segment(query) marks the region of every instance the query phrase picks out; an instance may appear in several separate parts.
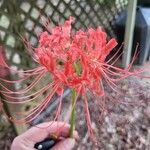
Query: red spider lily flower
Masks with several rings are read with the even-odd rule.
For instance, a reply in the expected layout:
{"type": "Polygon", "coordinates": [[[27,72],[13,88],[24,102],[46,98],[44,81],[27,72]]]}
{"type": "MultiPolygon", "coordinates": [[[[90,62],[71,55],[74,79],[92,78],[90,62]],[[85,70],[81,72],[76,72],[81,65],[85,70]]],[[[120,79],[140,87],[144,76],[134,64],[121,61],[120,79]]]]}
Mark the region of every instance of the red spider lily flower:
{"type": "MultiPolygon", "coordinates": [[[[80,30],[75,33],[71,32],[71,25],[75,19],[71,16],[63,25],[57,26],[48,32],[42,32],[39,38],[39,46],[36,48],[31,47],[27,42],[27,47],[34,59],[40,66],[34,69],[29,70],[25,71],[18,71],[18,73],[22,73],[25,75],[22,79],[15,81],[10,81],[0,78],[0,84],[2,88],[0,92],[6,99],[4,101],[12,104],[29,102],[46,92],[48,93],[44,100],[37,106],[33,109],[29,111],[29,114],[25,118],[18,120],[11,118],[12,121],[19,123],[23,123],[30,122],[38,116],[47,106],[50,102],[52,98],[55,93],[59,94],[61,98],[56,117],[54,118],[57,119],[61,110],[62,98],[65,86],[77,91],[78,95],[82,95],[84,99],[87,124],[89,133],[93,138],[93,131],[92,131],[90,114],[88,106],[88,100],[86,94],[90,90],[96,97],[100,97],[105,96],[105,91],[103,87],[103,81],[105,81],[109,86],[112,89],[116,92],[119,93],[117,82],[121,81],[126,78],[130,76],[140,76],[139,74],[143,72],[143,70],[133,71],[129,71],[137,54],[134,55],[133,60],[127,69],[123,69],[118,67],[112,66],[119,57],[115,58],[119,52],[119,50],[108,60],[106,62],[106,58],[117,44],[116,40],[114,38],[107,41],[107,36],[105,32],[99,27],[96,29],[90,28],[85,31],[80,30]],[[18,91],[13,91],[7,88],[3,83],[11,84],[21,82],[31,77],[35,78],[31,84],[23,89],[18,91]],[[44,78],[45,74],[51,74],[52,81],[38,91],[27,96],[28,92],[32,90],[42,78],[44,78]],[[116,60],[110,64],[110,63],[114,58],[116,60]]],[[[1,58],[1,66],[9,68],[1,58]]]]}

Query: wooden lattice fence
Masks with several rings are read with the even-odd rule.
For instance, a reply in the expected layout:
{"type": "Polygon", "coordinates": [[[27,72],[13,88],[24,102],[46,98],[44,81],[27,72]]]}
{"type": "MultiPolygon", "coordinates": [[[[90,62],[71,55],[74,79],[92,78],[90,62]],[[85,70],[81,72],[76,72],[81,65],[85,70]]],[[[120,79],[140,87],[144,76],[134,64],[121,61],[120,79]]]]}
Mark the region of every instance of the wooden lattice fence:
{"type": "Polygon", "coordinates": [[[43,16],[48,17],[51,21],[51,25],[57,25],[58,23],[62,23],[71,15],[75,17],[76,21],[73,26],[75,30],[81,28],[86,28],[91,26],[94,27],[101,26],[105,29],[109,36],[115,36],[114,31],[114,23],[117,17],[123,10],[127,4],[127,0],[94,0],[90,1],[82,0],[23,0],[25,1],[17,0],[2,0],[0,3],[0,43],[5,45],[7,48],[7,55],[10,63],[15,65],[22,66],[29,66],[29,59],[27,55],[24,55],[25,51],[23,43],[19,35],[23,36],[26,34],[33,45],[37,45],[37,34],[41,32],[43,28],[40,17],[43,16]]]}

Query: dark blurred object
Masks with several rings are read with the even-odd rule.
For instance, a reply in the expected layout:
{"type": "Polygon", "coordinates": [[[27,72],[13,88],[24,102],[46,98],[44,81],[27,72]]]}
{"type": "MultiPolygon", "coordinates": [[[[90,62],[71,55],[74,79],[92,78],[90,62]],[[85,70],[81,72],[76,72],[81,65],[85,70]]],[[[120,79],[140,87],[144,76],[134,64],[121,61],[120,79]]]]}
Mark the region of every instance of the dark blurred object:
{"type": "Polygon", "coordinates": [[[46,138],[46,139],[42,141],[35,144],[34,148],[36,148],[38,150],[48,150],[53,147],[56,143],[56,141],[52,139],[48,138],[46,138]]]}
{"type": "Polygon", "coordinates": [[[138,5],[145,7],[150,7],[150,0],[138,0],[138,5]]]}
{"type": "MultiPolygon", "coordinates": [[[[132,49],[133,47],[132,55],[133,55],[137,44],[139,43],[139,48],[138,48],[140,51],[139,56],[136,62],[137,63],[142,65],[148,59],[150,55],[150,22],[150,8],[142,7],[137,7],[136,17],[134,33],[133,45],[132,49]]],[[[127,12],[125,10],[118,18],[116,22],[116,33],[119,43],[121,44],[124,40],[125,24],[127,16],[127,12]],[[118,33],[120,34],[117,34],[118,33]]]]}

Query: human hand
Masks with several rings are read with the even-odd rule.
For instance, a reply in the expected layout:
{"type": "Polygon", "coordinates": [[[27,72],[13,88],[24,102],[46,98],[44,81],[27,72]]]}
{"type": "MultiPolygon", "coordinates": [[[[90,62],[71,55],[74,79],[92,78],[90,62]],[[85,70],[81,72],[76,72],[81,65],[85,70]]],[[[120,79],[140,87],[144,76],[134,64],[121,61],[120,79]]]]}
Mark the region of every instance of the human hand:
{"type": "Polygon", "coordinates": [[[60,137],[64,138],[51,148],[50,150],[72,150],[75,144],[75,140],[76,139],[78,139],[78,135],[77,131],[74,131],[74,140],[73,138],[69,138],[69,133],[70,125],[66,123],[62,122],[45,122],[47,123],[43,123],[31,128],[24,133],[15,138],[12,144],[11,149],[12,150],[36,150],[34,147],[34,145],[38,142],[42,141],[46,138],[51,136],[49,135],[57,135],[57,133],[60,137]]]}

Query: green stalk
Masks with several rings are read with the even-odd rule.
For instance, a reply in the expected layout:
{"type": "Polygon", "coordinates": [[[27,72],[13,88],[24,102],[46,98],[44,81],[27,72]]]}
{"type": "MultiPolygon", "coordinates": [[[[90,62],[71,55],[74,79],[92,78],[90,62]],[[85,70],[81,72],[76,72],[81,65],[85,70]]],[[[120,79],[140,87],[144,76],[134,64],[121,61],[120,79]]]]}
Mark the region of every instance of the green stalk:
{"type": "Polygon", "coordinates": [[[70,121],[70,138],[73,138],[73,132],[75,128],[75,123],[76,113],[75,108],[76,110],[75,105],[76,107],[76,101],[77,93],[74,88],[73,90],[72,88],[72,109],[70,121]]]}

